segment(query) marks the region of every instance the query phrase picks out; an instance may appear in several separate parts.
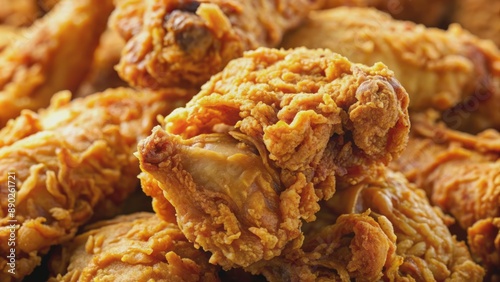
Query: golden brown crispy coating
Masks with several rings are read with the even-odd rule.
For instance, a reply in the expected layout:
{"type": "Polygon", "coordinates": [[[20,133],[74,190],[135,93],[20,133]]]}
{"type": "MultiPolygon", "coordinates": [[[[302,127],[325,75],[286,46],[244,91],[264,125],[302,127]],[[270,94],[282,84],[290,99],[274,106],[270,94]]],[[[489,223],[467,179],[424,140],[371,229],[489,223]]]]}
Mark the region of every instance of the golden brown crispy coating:
{"type": "MultiPolygon", "coordinates": [[[[162,95],[151,93],[139,93],[129,89],[115,89],[69,102],[71,96],[63,92],[54,98],[51,106],[37,114],[24,110],[22,116],[10,122],[0,133],[0,205],[0,242],[7,242],[11,232],[7,228],[15,219],[16,229],[16,247],[17,279],[29,274],[38,263],[41,255],[47,252],[50,246],[69,240],[76,233],[77,229],[94,215],[94,209],[99,217],[109,213],[107,208],[119,205],[138,185],[137,176],[139,172],[138,160],[133,156],[138,140],[147,136],[154,125],[157,114],[167,114],[171,107],[162,95]],[[15,213],[10,213],[9,209],[8,171],[15,174],[16,185],[15,213]]],[[[7,272],[6,257],[10,248],[5,244],[1,244],[0,249],[1,280],[12,278],[7,272]]]]}
{"type": "Polygon", "coordinates": [[[494,41],[497,46],[500,46],[500,1],[476,0],[456,0],[456,2],[452,17],[452,21],[459,23],[466,29],[478,36],[485,39],[490,39],[494,41]]]}
{"type": "Polygon", "coordinates": [[[184,236],[175,223],[165,222],[152,213],[137,213],[97,223],[85,228],[89,231],[75,237],[71,242],[64,244],[61,252],[52,258],[51,266],[54,276],[48,281],[157,281],[162,282],[173,281],[220,281],[217,274],[218,268],[208,263],[209,255],[201,250],[197,250],[184,236]]]}
{"type": "Polygon", "coordinates": [[[374,9],[342,7],[335,9],[313,12],[305,25],[284,37],[283,47],[294,47],[303,46],[311,48],[327,48],[346,56],[355,62],[369,64],[381,61],[394,71],[395,75],[401,82],[410,95],[410,109],[419,110],[433,108],[443,112],[443,119],[454,128],[460,127],[471,131],[475,131],[490,127],[500,127],[500,52],[490,41],[481,40],[454,24],[446,31],[406,22],[393,20],[389,15],[374,9]]]}
{"type": "Polygon", "coordinates": [[[175,86],[190,87],[198,87],[207,81],[214,74],[220,71],[230,60],[240,57],[244,51],[254,49],[260,46],[276,46],[281,40],[283,32],[298,25],[310,10],[319,6],[320,0],[251,1],[241,0],[202,0],[198,1],[164,0],[142,1],[126,0],[117,2],[117,9],[114,14],[112,24],[128,41],[117,69],[121,77],[131,85],[141,87],[156,89],[175,86]],[[139,18],[143,9],[142,20],[139,18]],[[139,24],[140,32],[136,31],[139,24]]]}
{"type": "Polygon", "coordinates": [[[310,226],[305,225],[305,241],[301,249],[295,250],[290,247],[284,251],[285,255],[274,259],[269,262],[262,262],[250,267],[253,272],[262,273],[271,281],[462,281],[482,281],[484,270],[472,260],[465,244],[457,241],[449,232],[441,212],[430,205],[423,191],[408,182],[401,174],[392,172],[383,167],[378,167],[362,173],[338,178],[336,193],[322,208],[318,215],[320,223],[313,222],[310,226]]]}
{"type": "Polygon", "coordinates": [[[6,25],[0,25],[0,53],[10,44],[19,38],[23,36],[23,30],[25,29],[10,26],[6,25]]]}
{"type": "Polygon", "coordinates": [[[433,203],[441,207],[445,212],[449,212],[455,217],[463,228],[467,228],[481,218],[500,216],[500,184],[498,180],[500,173],[500,133],[494,130],[489,130],[477,135],[472,135],[452,130],[441,124],[434,122],[431,115],[420,114],[412,116],[412,134],[407,147],[402,156],[391,164],[392,167],[404,173],[410,181],[414,182],[426,191],[433,203]]]}
{"type": "Polygon", "coordinates": [[[65,0],[58,5],[46,16],[34,25],[18,40],[9,45],[0,55],[0,64],[3,68],[0,77],[0,129],[11,118],[18,116],[21,110],[26,109],[34,110],[48,106],[51,95],[60,90],[75,90],[84,78],[92,63],[91,58],[98,43],[99,37],[106,26],[108,16],[113,8],[112,0],[65,0]]]}
{"type": "Polygon", "coordinates": [[[450,233],[446,225],[448,220],[439,209],[432,207],[426,197],[424,191],[409,183],[402,174],[393,172],[385,168],[381,168],[380,173],[374,169],[368,173],[357,176],[350,176],[346,178],[339,178],[337,192],[327,204],[328,207],[338,214],[363,212],[369,209],[375,214],[387,217],[388,221],[392,223],[397,245],[396,254],[404,258],[402,265],[391,265],[384,274],[390,277],[398,278],[412,277],[418,281],[443,281],[447,279],[451,281],[481,281],[485,271],[473,262],[465,244],[456,240],[450,233]]]}
{"type": "MultiPolygon", "coordinates": [[[[500,264],[500,217],[482,219],[476,222],[467,230],[468,238],[468,242],[472,253],[485,265],[492,266],[497,266],[489,268],[491,277],[497,276],[500,279],[500,272],[498,267],[500,264]]],[[[492,278],[490,281],[497,281],[492,278]]]]}
{"type": "Polygon", "coordinates": [[[377,9],[391,14],[394,18],[404,20],[409,20],[417,23],[421,23],[427,26],[439,26],[447,15],[450,9],[450,4],[452,4],[453,0],[325,0],[324,9],[340,7],[340,6],[363,7],[373,7],[377,9]]]}
{"type": "Polygon", "coordinates": [[[336,219],[323,226],[319,225],[305,233],[304,245],[300,248],[290,246],[285,250],[284,254],[269,261],[262,261],[250,266],[247,270],[257,274],[263,274],[269,282],[292,281],[379,281],[383,276],[383,270],[391,266],[401,265],[402,257],[395,255],[396,245],[396,237],[393,232],[391,224],[382,216],[375,219],[369,216],[369,212],[361,214],[342,214],[336,219]]]}
{"type": "Polygon", "coordinates": [[[370,67],[350,63],[346,58],[326,50],[280,50],[260,48],[255,51],[246,52],[243,58],[234,60],[220,73],[214,76],[186,106],[178,109],[164,119],[165,129],[156,128],[152,135],[138,145],[141,168],[157,180],[164,193],[154,193],[160,197],[165,197],[176,209],[178,222],[186,237],[214,254],[210,261],[226,268],[234,266],[247,266],[262,259],[269,259],[278,255],[287,243],[300,237],[301,218],[311,222],[318,207],[317,200],[330,198],[334,191],[335,174],[362,169],[374,163],[387,162],[404,149],[409,126],[407,112],[408,96],[387,68],[381,64],[370,67]]]}
{"type": "MultiPolygon", "coordinates": [[[[432,115],[414,115],[412,119],[413,134],[409,141],[408,146],[401,157],[391,164],[393,168],[401,171],[413,182],[425,189],[433,204],[438,206],[455,217],[462,228],[466,229],[483,219],[491,220],[500,216],[500,132],[489,130],[475,136],[453,130],[434,122],[432,115]]],[[[484,266],[499,268],[498,260],[493,260],[486,254],[492,250],[489,246],[495,246],[495,236],[483,234],[483,242],[487,238],[492,240],[481,251],[477,247],[477,243],[472,245],[472,252],[483,260],[484,266]],[[490,265],[493,261],[497,265],[490,265]]],[[[482,224],[473,228],[469,235],[473,233],[479,239],[482,224]]],[[[469,241],[474,242],[480,240],[469,237],[469,241]]],[[[496,256],[498,256],[500,249],[496,248],[496,256]]]]}
{"type": "Polygon", "coordinates": [[[328,143],[334,148],[333,156],[339,161],[337,165],[347,168],[373,162],[387,162],[399,155],[406,145],[409,122],[407,114],[408,95],[384,64],[376,64],[371,67],[351,63],[344,57],[325,49],[310,50],[303,48],[284,50],[260,48],[258,50],[246,52],[243,58],[234,60],[222,71],[205,84],[200,92],[183,108],[176,109],[164,122],[169,133],[177,134],[186,139],[203,133],[226,132],[234,128],[262,143],[270,154],[270,159],[286,170],[307,170],[312,163],[318,163],[328,143]],[[337,139],[333,143],[331,137],[337,139]]]}
{"type": "Polygon", "coordinates": [[[36,1],[32,0],[19,0],[15,1],[9,0],[0,0],[0,24],[15,26],[29,26],[40,16],[40,12],[37,6],[36,1]]]}
{"type": "Polygon", "coordinates": [[[19,27],[24,26],[24,27],[29,26],[39,18],[46,14],[50,10],[61,0],[0,0],[0,24],[2,24],[19,27]]]}

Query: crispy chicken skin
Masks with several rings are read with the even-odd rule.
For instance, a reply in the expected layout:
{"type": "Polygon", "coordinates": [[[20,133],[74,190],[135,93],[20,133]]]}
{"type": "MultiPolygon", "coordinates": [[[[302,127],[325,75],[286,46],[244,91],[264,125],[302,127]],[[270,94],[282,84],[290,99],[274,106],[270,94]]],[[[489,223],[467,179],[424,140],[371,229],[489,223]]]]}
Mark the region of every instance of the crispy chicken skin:
{"type": "MultiPolygon", "coordinates": [[[[467,231],[469,247],[470,247],[472,253],[486,266],[491,266],[490,273],[492,277],[496,276],[498,280],[500,277],[500,272],[498,268],[500,264],[500,217],[496,217],[492,218],[488,218],[479,220],[469,227],[467,231]]],[[[491,281],[499,281],[497,280],[491,279],[491,281]]]]}
{"type": "Polygon", "coordinates": [[[380,171],[373,169],[360,175],[350,175],[344,178],[339,178],[337,184],[337,193],[327,202],[327,206],[333,211],[340,214],[347,213],[360,213],[369,209],[375,214],[384,216],[392,223],[397,245],[396,254],[404,258],[401,265],[391,265],[387,271],[389,278],[393,275],[395,279],[412,277],[418,281],[482,281],[484,270],[472,260],[469,252],[464,242],[459,242],[451,234],[447,227],[451,220],[443,214],[441,210],[432,206],[426,197],[425,191],[412,184],[400,173],[392,171],[384,167],[379,167],[380,171]]]}
{"type": "Polygon", "coordinates": [[[20,26],[28,26],[32,24],[36,19],[42,16],[55,6],[55,4],[60,1],[58,0],[0,0],[0,24],[22,27],[20,26]]]}
{"type": "Polygon", "coordinates": [[[474,0],[456,0],[455,8],[452,16],[452,20],[462,25],[466,29],[480,37],[486,39],[490,39],[494,41],[497,46],[500,46],[500,1],[474,0]]]}
{"type": "Polygon", "coordinates": [[[457,25],[453,25],[446,31],[408,22],[393,20],[389,15],[374,9],[341,7],[336,9],[312,12],[304,25],[285,36],[282,46],[287,48],[304,46],[310,48],[327,48],[346,56],[351,60],[358,63],[371,64],[381,61],[394,71],[395,75],[410,95],[410,110],[420,110],[433,108],[443,112],[443,119],[455,128],[459,127],[465,130],[476,131],[490,127],[500,128],[500,66],[500,52],[492,42],[480,39],[464,30],[457,25]],[[459,123],[455,121],[460,114],[470,116],[467,122],[463,121],[459,123]]]}
{"type": "Polygon", "coordinates": [[[432,203],[438,206],[455,217],[462,228],[473,228],[469,232],[469,239],[473,253],[478,255],[483,261],[484,265],[498,268],[500,266],[498,258],[500,251],[498,240],[498,229],[491,229],[482,235],[478,232],[487,230],[484,226],[495,226],[492,222],[497,222],[500,215],[500,134],[494,130],[489,130],[477,135],[470,135],[450,129],[433,121],[433,114],[412,116],[412,136],[405,151],[401,157],[391,164],[392,167],[404,173],[410,181],[425,189],[432,203]],[[492,240],[483,247],[478,249],[479,240],[484,242],[488,239],[492,240]],[[482,220],[487,220],[473,227],[475,223],[482,220]],[[497,234],[491,235],[496,230],[497,234]]]}
{"type": "Polygon", "coordinates": [[[86,232],[77,236],[70,242],[63,245],[62,250],[52,257],[50,266],[55,274],[48,281],[52,282],[59,281],[115,281],[119,282],[130,281],[157,281],[161,282],[192,281],[220,281],[217,274],[218,268],[208,263],[209,255],[201,250],[197,250],[184,236],[176,224],[159,219],[154,213],[136,213],[97,223],[86,227],[86,232]]]}
{"type": "Polygon", "coordinates": [[[304,244],[301,249],[292,251],[276,259],[251,266],[250,270],[256,273],[263,273],[269,281],[451,281],[482,281],[484,270],[473,261],[465,244],[456,240],[450,233],[446,225],[447,220],[439,209],[433,208],[426,199],[424,191],[409,183],[402,174],[390,171],[384,167],[374,167],[367,172],[337,178],[337,190],[333,197],[324,204],[317,216],[319,221],[304,225],[305,235],[304,244]]]}
{"type": "Polygon", "coordinates": [[[108,214],[108,208],[116,207],[137,187],[139,168],[137,159],[133,156],[138,140],[145,137],[149,134],[158,114],[167,114],[171,108],[161,95],[150,93],[140,93],[127,89],[115,89],[69,102],[71,95],[63,92],[54,97],[50,107],[38,114],[25,110],[20,117],[10,122],[0,133],[0,206],[0,251],[1,281],[7,281],[11,278],[20,279],[31,272],[40,260],[40,256],[48,251],[49,247],[71,239],[81,225],[87,222],[94,214],[94,209],[99,217],[108,214]],[[5,243],[10,235],[10,220],[15,220],[16,228],[16,274],[13,278],[7,271],[6,258],[10,248],[5,243]],[[15,173],[16,190],[15,213],[9,213],[8,190],[8,172],[15,173]]]}
{"type": "Polygon", "coordinates": [[[304,243],[300,249],[293,246],[287,247],[282,255],[269,261],[262,261],[250,266],[245,270],[258,274],[263,274],[269,282],[292,281],[379,281],[383,276],[383,270],[391,266],[395,268],[402,263],[402,257],[395,255],[396,245],[396,237],[393,232],[391,223],[385,217],[381,216],[375,219],[369,216],[369,212],[361,214],[345,214],[338,216],[336,220],[323,225],[314,224],[316,228],[308,230],[305,234],[304,243]]]}
{"type": "Polygon", "coordinates": [[[318,7],[320,0],[249,1],[243,0],[202,0],[198,1],[160,0],[137,1],[133,0],[119,0],[113,18],[112,25],[128,40],[117,69],[121,77],[132,86],[155,89],[176,86],[197,88],[209,80],[210,76],[222,70],[229,61],[242,56],[243,51],[254,49],[260,46],[272,47],[278,45],[285,31],[298,25],[311,9],[318,7]]]}
{"type": "Polygon", "coordinates": [[[0,54],[0,64],[2,68],[0,76],[0,128],[4,126],[9,119],[17,117],[23,109],[35,110],[48,106],[51,96],[58,91],[67,89],[74,91],[83,80],[92,63],[91,58],[98,43],[99,37],[106,26],[108,16],[111,12],[113,7],[111,0],[63,0],[43,18],[32,26],[22,37],[11,44],[0,54]]]}
{"type": "Polygon", "coordinates": [[[187,238],[213,254],[211,261],[226,268],[249,265],[263,259],[267,260],[278,255],[287,243],[300,237],[301,219],[311,221],[318,210],[318,200],[330,198],[334,192],[335,175],[365,168],[373,163],[388,162],[404,149],[409,128],[407,111],[408,95],[384,65],[378,63],[372,67],[350,63],[346,58],[326,50],[281,50],[261,48],[245,53],[243,58],[233,60],[222,72],[214,76],[184,108],[178,108],[163,120],[165,129],[155,128],[152,135],[140,143],[138,153],[142,170],[156,179],[163,193],[153,193],[158,197],[165,197],[175,208],[179,225],[187,238]]]}
{"type": "Polygon", "coordinates": [[[340,6],[363,7],[373,7],[377,9],[391,14],[394,18],[402,20],[407,20],[423,24],[427,26],[439,26],[446,17],[450,9],[450,5],[455,0],[325,0],[324,9],[340,7],[340,6]]]}

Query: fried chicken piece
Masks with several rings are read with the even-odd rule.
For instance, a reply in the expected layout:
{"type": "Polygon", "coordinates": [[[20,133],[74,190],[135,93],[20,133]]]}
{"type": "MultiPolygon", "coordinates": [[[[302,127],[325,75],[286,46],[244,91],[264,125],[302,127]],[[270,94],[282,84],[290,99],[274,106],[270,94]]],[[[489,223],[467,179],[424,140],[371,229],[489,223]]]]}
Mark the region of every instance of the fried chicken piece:
{"type": "Polygon", "coordinates": [[[129,89],[115,89],[69,102],[71,96],[66,91],[54,97],[50,107],[38,114],[25,110],[20,117],[10,122],[0,133],[0,206],[0,242],[6,242],[10,235],[9,224],[16,224],[16,273],[14,277],[7,273],[6,257],[9,252],[7,244],[0,244],[1,281],[10,281],[11,278],[20,279],[31,272],[40,261],[40,256],[46,253],[50,246],[59,244],[72,238],[80,226],[85,223],[95,214],[103,216],[108,214],[108,209],[117,206],[137,187],[139,170],[138,161],[133,155],[138,140],[147,136],[155,124],[157,114],[167,114],[171,107],[162,95],[151,93],[139,93],[129,89]],[[9,192],[8,171],[15,175],[16,188],[15,213],[10,213],[8,198],[9,192]]]}
{"type": "Polygon", "coordinates": [[[55,6],[60,0],[0,0],[0,24],[8,25],[18,27],[25,27],[29,26],[39,18],[43,16],[55,6]]]}
{"type": "Polygon", "coordinates": [[[390,171],[383,167],[378,167],[366,172],[338,178],[337,190],[333,197],[323,205],[318,215],[319,223],[314,222],[304,225],[305,240],[300,250],[290,246],[284,251],[285,255],[265,262],[259,262],[248,269],[255,273],[263,273],[269,281],[482,281],[484,270],[472,260],[465,244],[457,241],[448,230],[442,213],[430,205],[423,191],[408,182],[401,174],[390,171]]]}
{"type": "MultiPolygon", "coordinates": [[[[500,133],[493,130],[488,130],[476,136],[456,131],[434,122],[432,114],[424,115],[413,115],[412,122],[413,132],[407,147],[402,156],[391,164],[392,167],[404,173],[410,181],[425,189],[433,204],[438,206],[455,217],[462,228],[467,229],[480,220],[491,220],[500,216],[500,133]]],[[[476,254],[477,248],[472,248],[473,252],[483,260],[486,266],[499,268],[500,264],[491,265],[487,263],[496,261],[484,255],[485,249],[476,254]]],[[[491,246],[496,245],[493,241],[486,245],[491,246]]],[[[485,238],[496,239],[484,234],[485,238]]],[[[496,249],[497,257],[500,249],[496,249]]],[[[469,241],[476,240],[469,237],[469,241]]],[[[475,227],[480,231],[480,227],[475,227]]]]}
{"type": "Polygon", "coordinates": [[[21,37],[23,29],[5,25],[0,25],[0,53],[9,45],[13,42],[21,37]]]}
{"type": "Polygon", "coordinates": [[[439,26],[446,17],[448,13],[453,0],[374,0],[325,0],[324,9],[340,7],[340,6],[363,7],[373,7],[377,9],[391,14],[394,18],[402,20],[407,20],[423,24],[427,26],[439,26]]]}
{"type": "Polygon", "coordinates": [[[500,1],[474,0],[457,0],[453,11],[452,20],[462,25],[466,29],[482,38],[494,41],[497,46],[500,46],[500,1]]]}
{"type": "Polygon", "coordinates": [[[0,77],[0,129],[9,119],[17,117],[22,109],[30,109],[34,110],[48,106],[51,96],[59,90],[75,90],[84,78],[92,63],[91,58],[98,43],[99,37],[106,26],[108,16],[111,12],[113,7],[111,0],[63,0],[48,14],[38,22],[29,28],[23,37],[9,45],[0,55],[0,64],[3,68],[0,77]]]}
{"type": "Polygon", "coordinates": [[[326,50],[280,50],[261,48],[245,53],[243,58],[233,60],[222,72],[214,76],[184,108],[179,108],[164,119],[165,130],[157,127],[150,136],[139,144],[138,154],[142,170],[156,179],[163,193],[155,193],[154,197],[165,197],[175,208],[178,223],[186,237],[213,254],[211,261],[226,268],[249,265],[263,259],[267,260],[278,255],[287,243],[300,237],[301,218],[310,222],[319,208],[317,200],[330,198],[334,192],[335,174],[362,169],[373,163],[388,162],[404,149],[409,126],[407,112],[408,96],[386,67],[380,63],[370,67],[350,63],[346,58],[326,50]]]}
{"type": "Polygon", "coordinates": [[[289,47],[327,48],[346,56],[355,62],[369,64],[381,61],[394,71],[395,75],[410,95],[410,109],[417,111],[433,108],[442,112],[443,119],[453,127],[475,132],[490,127],[500,128],[500,66],[500,50],[489,41],[482,40],[462,29],[457,25],[451,25],[447,31],[417,25],[413,23],[394,20],[388,15],[375,9],[342,7],[335,9],[313,12],[305,24],[285,37],[282,46],[289,47]]]}
{"type": "Polygon", "coordinates": [[[396,238],[396,254],[402,257],[404,261],[399,265],[391,265],[383,273],[391,280],[409,279],[413,278],[417,281],[482,281],[485,269],[474,263],[464,242],[459,242],[451,234],[447,227],[450,221],[441,210],[430,205],[423,190],[412,184],[400,173],[394,172],[384,167],[380,167],[366,172],[338,179],[336,193],[326,204],[335,214],[356,213],[362,213],[369,209],[375,214],[386,217],[393,227],[396,238]]]}
{"type": "Polygon", "coordinates": [[[203,1],[159,0],[142,1],[132,0],[117,1],[117,9],[114,13],[112,26],[128,41],[117,69],[121,77],[132,86],[156,89],[176,86],[197,88],[207,81],[214,74],[222,70],[229,61],[242,56],[243,52],[262,46],[273,47],[279,44],[285,31],[298,25],[309,11],[319,6],[321,0],[250,1],[242,0],[203,1]],[[140,18],[143,11],[142,20],[140,18]]]}
{"type": "Polygon", "coordinates": [[[160,219],[153,213],[137,213],[132,215],[120,216],[111,220],[96,223],[85,228],[89,231],[75,237],[72,241],[64,245],[58,256],[53,257],[51,265],[52,271],[56,273],[49,281],[192,281],[220,281],[217,274],[217,267],[208,263],[209,255],[201,250],[197,250],[185,237],[175,223],[167,222],[160,219]]]}
{"type": "Polygon", "coordinates": [[[0,7],[2,7],[0,10],[0,24],[15,26],[28,26],[32,24],[40,15],[39,10],[37,6],[36,1],[32,0],[19,0],[15,1],[9,0],[0,0],[0,7]]]}
{"type": "MultiPolygon", "coordinates": [[[[476,222],[467,230],[468,238],[468,242],[472,253],[477,256],[481,260],[483,264],[491,266],[498,266],[496,267],[491,267],[489,276],[500,278],[500,272],[498,268],[500,264],[500,217],[493,218],[481,219],[476,222]]],[[[497,281],[492,278],[490,281],[497,281]]]]}
{"type": "Polygon", "coordinates": [[[381,216],[376,219],[369,216],[369,212],[361,214],[344,214],[326,225],[305,231],[304,245],[300,248],[292,246],[285,250],[284,254],[269,261],[261,261],[246,269],[259,275],[263,274],[269,282],[290,281],[379,281],[383,276],[383,270],[392,267],[402,264],[402,258],[395,254],[396,246],[396,237],[393,232],[391,223],[385,217],[381,216]]]}

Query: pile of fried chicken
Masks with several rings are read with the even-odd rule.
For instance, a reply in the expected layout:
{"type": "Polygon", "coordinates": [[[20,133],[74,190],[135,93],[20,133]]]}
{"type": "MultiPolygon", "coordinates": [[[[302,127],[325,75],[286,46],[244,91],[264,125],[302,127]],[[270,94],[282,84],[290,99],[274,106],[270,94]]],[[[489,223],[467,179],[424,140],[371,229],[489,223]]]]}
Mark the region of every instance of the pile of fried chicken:
{"type": "Polygon", "coordinates": [[[500,2],[463,0],[254,0],[0,0],[0,281],[444,281],[500,281],[500,2]]]}

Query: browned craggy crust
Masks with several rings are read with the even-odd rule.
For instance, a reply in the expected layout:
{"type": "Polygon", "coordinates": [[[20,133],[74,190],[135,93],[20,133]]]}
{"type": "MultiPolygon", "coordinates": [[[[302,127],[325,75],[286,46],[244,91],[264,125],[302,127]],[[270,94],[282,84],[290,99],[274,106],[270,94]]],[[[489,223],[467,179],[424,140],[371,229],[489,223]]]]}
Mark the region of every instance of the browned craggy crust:
{"type": "Polygon", "coordinates": [[[480,0],[460,0],[456,2],[452,17],[452,21],[461,24],[466,29],[484,39],[490,39],[498,46],[500,46],[500,2],[496,1],[480,0]]]}
{"type": "Polygon", "coordinates": [[[84,78],[91,65],[94,51],[98,44],[100,35],[105,29],[108,17],[113,8],[112,0],[65,0],[60,3],[43,18],[32,26],[17,40],[13,42],[0,53],[0,64],[2,68],[0,75],[0,129],[4,126],[9,119],[17,117],[23,109],[36,110],[48,106],[52,95],[61,90],[68,90],[75,91],[84,78]]]}
{"type": "Polygon", "coordinates": [[[318,7],[319,0],[252,1],[240,0],[204,0],[200,1],[160,0],[149,1],[145,3],[135,0],[122,0],[117,2],[117,9],[114,13],[112,25],[128,41],[117,69],[121,77],[133,86],[157,89],[174,86],[191,87],[198,87],[209,80],[210,76],[222,70],[229,61],[242,55],[244,51],[263,46],[273,47],[280,43],[284,31],[298,25],[311,9],[318,7]]]}
{"type": "Polygon", "coordinates": [[[160,282],[175,281],[205,281],[209,282],[220,281],[217,274],[218,268],[208,263],[209,255],[201,250],[195,248],[184,236],[175,223],[164,221],[151,213],[137,213],[129,215],[120,216],[110,220],[96,223],[86,227],[87,231],[62,246],[62,250],[51,257],[51,270],[54,274],[48,281],[79,281],[83,282],[98,281],[115,281],[119,282],[132,281],[156,281],[160,282]]]}
{"type": "MultiPolygon", "coordinates": [[[[163,193],[153,186],[147,192],[156,197],[165,197],[175,208],[179,225],[187,238],[213,254],[210,261],[226,267],[247,266],[263,259],[267,260],[279,255],[286,244],[300,237],[301,219],[312,221],[319,208],[317,200],[330,198],[335,190],[335,175],[365,169],[375,163],[387,163],[404,149],[409,128],[407,111],[408,95],[384,65],[378,63],[372,67],[350,63],[346,58],[326,50],[281,50],[260,48],[255,51],[246,52],[243,58],[234,60],[220,73],[214,76],[184,108],[178,108],[163,120],[165,129],[158,128],[139,145],[138,154],[143,171],[155,178],[163,193]]],[[[166,216],[172,212],[167,208],[166,216]]]]}
{"type": "Polygon", "coordinates": [[[421,114],[412,116],[412,134],[407,147],[400,158],[391,164],[393,168],[403,172],[408,178],[426,191],[432,203],[454,216],[461,227],[469,230],[469,240],[473,254],[488,268],[496,269],[500,266],[498,256],[500,250],[499,246],[498,220],[500,213],[500,133],[494,130],[489,130],[476,135],[471,135],[450,129],[441,124],[434,122],[432,114],[426,115],[421,114]],[[485,243],[483,247],[479,247],[479,242],[485,243]]]}
{"type": "Polygon", "coordinates": [[[2,281],[9,281],[13,278],[20,279],[31,272],[40,261],[40,256],[46,253],[50,246],[59,244],[72,238],[79,227],[85,223],[95,214],[103,217],[113,211],[109,208],[117,206],[137,187],[139,168],[137,159],[133,156],[138,140],[147,136],[155,123],[157,114],[167,114],[171,108],[161,95],[150,93],[139,93],[129,89],[115,89],[69,102],[70,97],[69,93],[60,93],[54,98],[50,107],[38,114],[24,110],[22,116],[10,122],[0,133],[0,207],[0,242],[6,242],[10,235],[8,228],[11,219],[16,220],[16,275],[12,276],[7,272],[6,257],[9,252],[7,244],[0,244],[0,277],[2,281]],[[8,171],[15,174],[17,191],[15,205],[15,217],[11,218],[8,212],[8,171]]]}
{"type": "Polygon", "coordinates": [[[453,128],[473,132],[492,127],[500,128],[500,55],[500,51],[492,42],[478,38],[455,24],[450,26],[446,31],[435,28],[430,28],[410,22],[393,20],[388,14],[369,8],[356,8],[342,7],[334,9],[312,12],[304,25],[285,36],[282,45],[286,48],[303,46],[309,48],[328,48],[345,56],[356,63],[371,64],[381,61],[389,67],[410,95],[410,110],[419,111],[431,108],[438,110],[442,113],[442,119],[453,128]]]}
{"type": "Polygon", "coordinates": [[[282,256],[250,266],[248,271],[264,274],[269,281],[461,281],[482,281],[484,274],[483,268],[474,263],[464,242],[458,242],[450,233],[446,225],[447,220],[440,210],[431,206],[425,196],[424,191],[409,183],[402,174],[393,172],[382,166],[359,173],[337,178],[336,192],[330,200],[323,204],[318,216],[318,220],[304,226],[305,239],[302,248],[296,249],[289,245],[282,256]]]}

